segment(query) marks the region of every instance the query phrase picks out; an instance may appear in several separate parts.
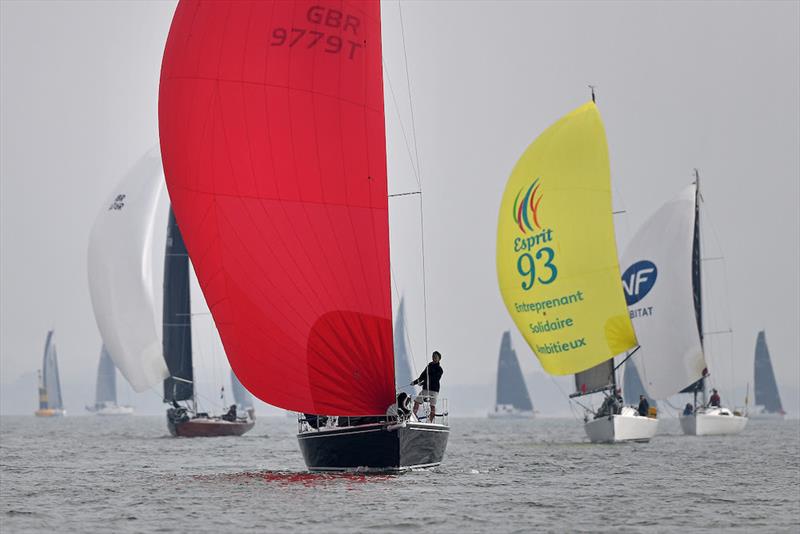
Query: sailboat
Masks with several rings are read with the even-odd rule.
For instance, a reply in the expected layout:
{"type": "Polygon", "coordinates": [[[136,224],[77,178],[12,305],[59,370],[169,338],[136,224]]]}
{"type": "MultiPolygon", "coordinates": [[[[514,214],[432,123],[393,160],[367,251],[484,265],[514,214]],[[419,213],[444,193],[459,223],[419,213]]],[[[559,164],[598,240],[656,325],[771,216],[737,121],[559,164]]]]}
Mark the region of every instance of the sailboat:
{"type": "Polygon", "coordinates": [[[198,410],[194,377],[192,339],[191,302],[189,259],[184,242],[173,212],[170,210],[165,254],[163,308],[163,352],[170,374],[164,381],[164,402],[173,404],[167,411],[167,426],[172,436],[196,437],[240,436],[252,429],[255,423],[249,413],[239,414],[235,403],[224,416],[212,416],[198,410]],[[186,400],[184,406],[178,403],[186,400]]]}
{"type": "Polygon", "coordinates": [[[694,401],[686,415],[680,417],[681,425],[685,433],[698,435],[731,433],[741,431],[746,423],[746,418],[736,414],[728,408],[707,406],[705,397],[708,368],[704,353],[703,338],[703,314],[701,284],[701,257],[699,215],[699,188],[696,181],[654,213],[639,229],[626,250],[622,265],[626,266],[623,278],[627,301],[641,347],[636,364],[647,394],[656,399],[666,399],[677,393],[693,393],[694,401]]]}
{"type": "MultiPolygon", "coordinates": [[[[499,214],[497,248],[497,266],[500,291],[510,315],[546,371],[553,375],[576,374],[577,390],[573,397],[603,392],[610,399],[616,390],[613,357],[636,347],[637,343],[621,287],[612,213],[610,169],[605,131],[593,96],[592,100],[562,118],[546,130],[527,148],[514,168],[506,186],[499,214]]],[[[656,421],[624,409],[593,412],[586,418],[584,428],[592,442],[646,441],[655,433],[656,421]]]]}
{"type": "Polygon", "coordinates": [[[755,401],[754,411],[749,413],[750,417],[756,419],[783,419],[785,415],[783,408],[774,373],[764,331],[758,333],[756,341],[754,363],[755,401]]]}
{"type": "Polygon", "coordinates": [[[156,147],[143,156],[125,177],[97,216],[90,237],[88,265],[91,297],[97,325],[109,356],[135,391],[140,392],[164,382],[164,401],[172,404],[167,413],[167,426],[171,434],[178,436],[203,436],[240,435],[252,427],[253,421],[229,411],[225,419],[199,412],[194,391],[192,359],[189,263],[179,231],[172,214],[167,221],[168,235],[165,253],[164,298],[162,320],[163,341],[158,333],[153,287],[152,264],[152,245],[160,199],[164,186],[160,152],[156,147]],[[178,401],[187,401],[183,407],[178,401]]]}
{"type": "Polygon", "coordinates": [[[106,416],[129,415],[133,413],[133,408],[130,406],[118,405],[117,400],[116,377],[116,368],[104,345],[102,347],[98,367],[96,387],[95,405],[86,407],[87,411],[93,412],[97,415],[106,416]]]}
{"type": "Polygon", "coordinates": [[[159,99],[159,126],[165,174],[173,209],[233,371],[249,391],[265,402],[301,414],[297,441],[310,471],[401,471],[440,464],[450,431],[444,414],[436,421],[417,421],[396,398],[392,327],[385,127],[381,45],[380,6],[379,2],[182,2],[178,4],[168,36],[162,66],[159,99]]]}
{"type": "Polygon", "coordinates": [[[42,368],[38,373],[38,378],[39,408],[34,414],[39,417],[45,417],[62,416],[66,415],[63,405],[58,368],[56,348],[54,341],[54,330],[49,330],[46,337],[42,368]]]}
{"type": "MultiPolygon", "coordinates": [[[[599,409],[593,412],[593,417],[585,416],[585,430],[592,443],[649,442],[657,432],[658,422],[655,416],[655,408],[651,407],[647,414],[640,414],[638,410],[638,396],[635,402],[628,402],[621,396],[616,373],[620,364],[616,365],[613,358],[588,370],[575,374],[576,392],[569,396],[573,398],[603,391],[605,397],[604,402],[599,409]],[[613,419],[609,419],[610,413],[614,413],[613,419]]],[[[626,365],[635,352],[630,352],[625,358],[626,365]]]]}
{"type": "Polygon", "coordinates": [[[494,410],[487,415],[491,418],[529,418],[534,416],[533,406],[520,366],[516,353],[512,347],[510,331],[505,331],[502,336],[498,362],[498,366],[496,390],[496,402],[494,410]]]}

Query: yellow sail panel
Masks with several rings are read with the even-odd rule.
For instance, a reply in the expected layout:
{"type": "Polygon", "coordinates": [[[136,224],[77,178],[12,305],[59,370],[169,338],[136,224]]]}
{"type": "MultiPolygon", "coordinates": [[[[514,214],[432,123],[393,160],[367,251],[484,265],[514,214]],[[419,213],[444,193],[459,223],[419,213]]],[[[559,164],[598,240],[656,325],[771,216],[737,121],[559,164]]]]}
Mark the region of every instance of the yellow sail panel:
{"type": "Polygon", "coordinates": [[[513,170],[504,193],[499,214],[497,248],[497,270],[501,294],[514,321],[548,373],[561,375],[582,371],[625,351],[637,344],[623,294],[614,233],[607,143],[600,115],[594,103],[590,101],[553,124],[527,148],[513,170]]]}

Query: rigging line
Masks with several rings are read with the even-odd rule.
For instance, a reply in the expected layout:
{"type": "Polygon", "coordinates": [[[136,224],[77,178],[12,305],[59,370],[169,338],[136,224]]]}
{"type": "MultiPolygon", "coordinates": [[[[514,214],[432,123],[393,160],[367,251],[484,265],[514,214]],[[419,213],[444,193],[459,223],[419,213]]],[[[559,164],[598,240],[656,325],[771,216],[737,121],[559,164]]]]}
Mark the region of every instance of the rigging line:
{"type": "Polygon", "coordinates": [[[416,157],[416,163],[417,171],[420,176],[420,182],[421,180],[421,173],[418,148],[417,143],[417,138],[415,128],[415,120],[411,89],[409,72],[405,36],[401,1],[398,0],[398,6],[400,21],[403,52],[409,103],[411,116],[412,138],[414,145],[414,153],[416,157]]]}
{"type": "Polygon", "coordinates": [[[424,211],[422,194],[418,196],[420,205],[421,253],[422,260],[423,296],[424,324],[425,346],[425,352],[426,358],[429,353],[428,336],[428,304],[427,291],[426,274],[424,230],[424,211]]]}
{"type": "Polygon", "coordinates": [[[551,381],[557,388],[563,397],[567,398],[571,413],[576,420],[580,420],[579,416],[575,413],[573,404],[571,398],[564,391],[555,379],[550,375],[547,376],[551,381]]]}
{"type": "Polygon", "coordinates": [[[421,191],[413,191],[411,192],[402,193],[390,194],[389,193],[388,198],[400,197],[412,195],[421,195],[421,191]]]}
{"type": "Polygon", "coordinates": [[[642,346],[638,345],[637,346],[634,350],[627,354],[625,358],[618,364],[612,369],[614,373],[640,349],[641,347],[642,346]]]}
{"type": "Polygon", "coordinates": [[[404,143],[406,147],[413,174],[419,188],[421,189],[421,184],[418,170],[415,164],[414,157],[412,153],[405,127],[403,123],[390,75],[385,61],[383,61],[383,70],[386,76],[393,102],[396,115],[402,132],[404,143]]]}
{"type": "Polygon", "coordinates": [[[703,336],[715,335],[720,334],[733,334],[733,330],[731,329],[727,329],[729,330],[723,330],[711,331],[703,332],[703,336]]]}
{"type": "MultiPolygon", "coordinates": [[[[710,217],[710,210],[705,200],[701,195],[701,200],[706,212],[709,216],[702,218],[707,222],[706,227],[711,229],[711,237],[719,250],[723,273],[722,287],[721,291],[724,297],[724,310],[727,316],[726,319],[728,331],[711,332],[714,333],[731,333],[730,344],[729,367],[731,380],[730,387],[733,388],[735,383],[734,342],[732,324],[732,318],[730,301],[727,289],[729,287],[728,282],[727,265],[722,248],[722,244],[712,218],[710,217]]],[[[706,243],[708,240],[708,231],[701,227],[701,236],[706,243]]],[[[714,315],[714,326],[718,327],[718,317],[716,313],[714,315]]],[[[710,292],[710,287],[705,283],[707,297],[710,292]]]]}
{"type": "Polygon", "coordinates": [[[399,0],[398,1],[398,6],[400,17],[404,61],[412,126],[412,135],[414,146],[414,153],[416,157],[416,166],[407,140],[404,126],[400,117],[399,108],[391,81],[384,63],[384,69],[390,86],[390,90],[401,127],[406,145],[415,175],[419,190],[420,208],[420,223],[421,245],[423,292],[424,327],[426,359],[429,349],[427,294],[424,235],[424,209],[422,196],[421,172],[420,168],[414,115],[407,55],[404,32],[404,25],[402,17],[402,7],[399,0]]]}

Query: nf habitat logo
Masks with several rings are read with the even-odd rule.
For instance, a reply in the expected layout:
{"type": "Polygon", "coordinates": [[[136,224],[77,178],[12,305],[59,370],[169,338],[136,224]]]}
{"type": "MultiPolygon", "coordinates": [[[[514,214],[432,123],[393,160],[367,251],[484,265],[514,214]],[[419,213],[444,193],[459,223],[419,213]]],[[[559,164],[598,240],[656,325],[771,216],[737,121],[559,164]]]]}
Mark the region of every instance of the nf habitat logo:
{"type": "MultiPolygon", "coordinates": [[[[642,260],[633,264],[623,273],[622,280],[625,295],[626,303],[629,307],[639,302],[646,297],[655,285],[658,273],[656,265],[652,262],[647,260],[642,260]]],[[[647,307],[629,308],[629,314],[632,319],[638,317],[653,315],[653,306],[645,306],[647,307]]]]}
{"type": "Polygon", "coordinates": [[[516,197],[513,208],[513,217],[517,225],[524,234],[528,231],[535,232],[534,227],[540,231],[542,228],[538,219],[538,208],[543,196],[539,191],[541,185],[540,178],[537,178],[527,189],[524,187],[519,191],[516,197]]]}

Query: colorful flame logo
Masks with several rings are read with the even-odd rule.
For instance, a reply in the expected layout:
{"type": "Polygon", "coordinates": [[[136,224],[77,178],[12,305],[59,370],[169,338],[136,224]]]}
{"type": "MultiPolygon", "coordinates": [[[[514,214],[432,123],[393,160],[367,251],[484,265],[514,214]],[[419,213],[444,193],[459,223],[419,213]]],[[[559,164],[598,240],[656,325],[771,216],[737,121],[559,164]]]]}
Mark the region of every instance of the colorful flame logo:
{"type": "Polygon", "coordinates": [[[534,226],[538,229],[542,229],[538,219],[538,211],[539,205],[543,197],[541,193],[537,196],[541,184],[539,177],[526,189],[523,187],[516,196],[513,209],[513,217],[519,227],[523,233],[527,233],[527,230],[534,231],[534,226]]]}

